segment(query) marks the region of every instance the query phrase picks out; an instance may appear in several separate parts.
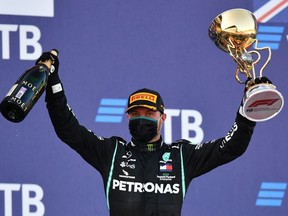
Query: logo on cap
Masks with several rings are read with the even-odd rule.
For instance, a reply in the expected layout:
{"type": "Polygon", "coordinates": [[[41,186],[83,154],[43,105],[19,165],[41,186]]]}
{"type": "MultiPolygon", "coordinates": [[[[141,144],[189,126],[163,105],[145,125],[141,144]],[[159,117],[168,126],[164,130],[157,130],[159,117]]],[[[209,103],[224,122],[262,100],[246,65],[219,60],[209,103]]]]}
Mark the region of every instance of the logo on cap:
{"type": "Polygon", "coordinates": [[[140,92],[138,93],[137,93],[133,95],[130,96],[130,100],[129,102],[130,104],[136,101],[142,100],[143,102],[143,100],[148,101],[154,103],[156,103],[157,99],[157,95],[152,94],[150,93],[144,92],[140,92]]]}

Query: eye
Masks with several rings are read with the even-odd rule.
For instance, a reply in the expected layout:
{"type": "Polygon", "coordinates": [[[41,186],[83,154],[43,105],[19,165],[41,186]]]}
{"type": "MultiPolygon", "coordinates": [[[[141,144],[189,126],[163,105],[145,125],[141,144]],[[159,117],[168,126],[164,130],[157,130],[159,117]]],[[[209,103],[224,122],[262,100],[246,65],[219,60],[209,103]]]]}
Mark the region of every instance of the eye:
{"type": "Polygon", "coordinates": [[[147,112],[145,116],[148,117],[153,117],[154,116],[154,112],[147,112]]]}
{"type": "Polygon", "coordinates": [[[129,113],[130,117],[138,117],[140,115],[136,112],[131,112],[129,113]]]}

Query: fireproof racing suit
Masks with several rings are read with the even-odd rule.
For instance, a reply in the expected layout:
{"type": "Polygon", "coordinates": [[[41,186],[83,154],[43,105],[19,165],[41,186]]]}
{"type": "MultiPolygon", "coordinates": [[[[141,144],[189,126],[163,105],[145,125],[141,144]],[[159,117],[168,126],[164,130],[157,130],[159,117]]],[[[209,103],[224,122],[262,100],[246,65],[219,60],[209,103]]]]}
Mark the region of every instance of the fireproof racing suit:
{"type": "Polygon", "coordinates": [[[186,140],[180,140],[168,145],[163,142],[153,151],[143,151],[131,143],[126,143],[122,138],[116,137],[105,138],[96,135],[92,132],[79,124],[70,107],[68,106],[66,97],[63,90],[54,94],[47,90],[46,99],[48,111],[56,132],[60,139],[81,155],[83,159],[99,171],[103,179],[108,207],[111,216],[150,216],[154,215],[169,216],[177,216],[181,215],[182,204],[186,194],[187,189],[192,179],[201,175],[221,165],[231,161],[243,154],[247,147],[254,129],[255,123],[250,121],[238,114],[232,128],[225,137],[205,143],[194,145],[186,140]]]}

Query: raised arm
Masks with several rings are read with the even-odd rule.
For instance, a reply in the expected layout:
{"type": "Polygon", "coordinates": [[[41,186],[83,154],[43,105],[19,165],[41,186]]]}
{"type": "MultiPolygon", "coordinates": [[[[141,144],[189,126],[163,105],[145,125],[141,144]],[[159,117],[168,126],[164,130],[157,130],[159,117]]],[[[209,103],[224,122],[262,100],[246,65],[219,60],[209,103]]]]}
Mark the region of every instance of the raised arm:
{"type": "Polygon", "coordinates": [[[225,136],[205,143],[201,143],[197,145],[187,144],[183,144],[183,155],[185,166],[185,170],[187,178],[187,181],[191,181],[192,179],[205,173],[219,166],[229,162],[235,159],[243,154],[246,150],[248,146],[253,133],[254,128],[256,123],[247,119],[238,112],[235,121],[230,130],[225,136]]]}
{"type": "Polygon", "coordinates": [[[45,61],[45,59],[50,58],[53,60],[53,65],[51,73],[48,79],[48,83],[46,89],[46,96],[45,100],[47,103],[47,107],[49,114],[51,120],[57,135],[61,140],[72,148],[76,151],[89,163],[98,170],[102,172],[111,160],[113,153],[117,140],[115,137],[109,138],[104,138],[96,135],[91,131],[80,125],[72,110],[67,103],[67,99],[64,92],[64,88],[58,74],[59,62],[58,57],[54,55],[49,52],[45,52],[37,61],[45,61]]]}

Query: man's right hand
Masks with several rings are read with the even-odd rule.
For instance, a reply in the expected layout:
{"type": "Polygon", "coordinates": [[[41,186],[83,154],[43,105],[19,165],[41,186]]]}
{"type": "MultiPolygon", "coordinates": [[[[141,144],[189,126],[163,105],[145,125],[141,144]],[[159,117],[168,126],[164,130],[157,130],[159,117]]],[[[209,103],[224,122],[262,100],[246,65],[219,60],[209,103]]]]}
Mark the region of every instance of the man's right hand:
{"type": "Polygon", "coordinates": [[[55,94],[63,91],[63,89],[61,81],[59,77],[58,71],[59,67],[58,50],[54,49],[53,50],[49,52],[45,52],[36,60],[35,64],[38,64],[44,62],[48,60],[51,60],[52,62],[49,75],[48,77],[48,81],[46,91],[46,100],[47,102],[48,98],[55,94]]]}
{"type": "Polygon", "coordinates": [[[36,65],[42,62],[44,62],[48,60],[51,60],[52,61],[52,65],[51,66],[49,75],[53,74],[53,73],[57,74],[58,73],[59,65],[58,53],[59,53],[57,49],[53,49],[52,51],[48,52],[41,53],[43,54],[37,59],[35,63],[36,65]]]}

